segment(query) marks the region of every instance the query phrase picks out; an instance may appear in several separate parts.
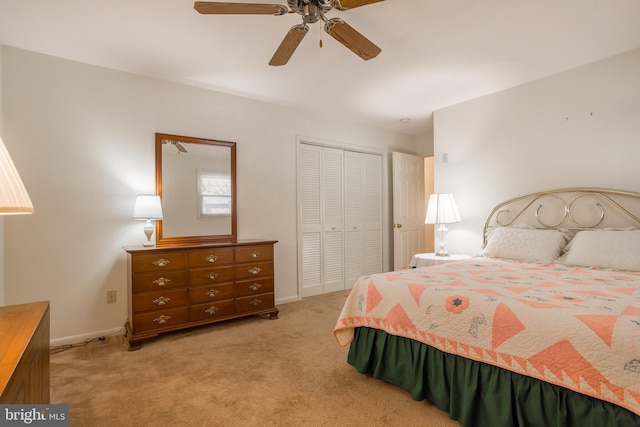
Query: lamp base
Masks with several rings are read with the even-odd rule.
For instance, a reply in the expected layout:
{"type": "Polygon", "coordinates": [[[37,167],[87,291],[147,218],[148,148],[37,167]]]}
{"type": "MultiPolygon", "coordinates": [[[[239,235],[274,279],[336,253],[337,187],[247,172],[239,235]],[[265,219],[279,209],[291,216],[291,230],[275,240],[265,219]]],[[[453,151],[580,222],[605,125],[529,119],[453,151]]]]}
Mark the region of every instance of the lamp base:
{"type": "Polygon", "coordinates": [[[448,230],[445,224],[439,224],[436,230],[438,239],[439,240],[438,249],[435,256],[444,257],[449,256],[448,251],[447,253],[446,248],[447,234],[448,230]]]}
{"type": "Polygon", "coordinates": [[[151,221],[147,219],[147,221],[144,226],[144,232],[147,238],[147,241],[142,245],[145,247],[151,247],[155,246],[155,243],[151,241],[151,237],[153,234],[154,230],[154,226],[151,222],[151,221]]]}

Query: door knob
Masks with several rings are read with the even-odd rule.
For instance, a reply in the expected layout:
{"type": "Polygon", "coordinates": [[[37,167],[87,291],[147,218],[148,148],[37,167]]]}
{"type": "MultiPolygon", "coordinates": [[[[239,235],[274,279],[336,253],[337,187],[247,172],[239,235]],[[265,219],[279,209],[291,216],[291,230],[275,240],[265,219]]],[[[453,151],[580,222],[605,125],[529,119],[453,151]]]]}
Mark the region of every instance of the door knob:
{"type": "Polygon", "coordinates": [[[394,227],[399,229],[402,228],[403,225],[401,224],[394,224],[394,227]]]}

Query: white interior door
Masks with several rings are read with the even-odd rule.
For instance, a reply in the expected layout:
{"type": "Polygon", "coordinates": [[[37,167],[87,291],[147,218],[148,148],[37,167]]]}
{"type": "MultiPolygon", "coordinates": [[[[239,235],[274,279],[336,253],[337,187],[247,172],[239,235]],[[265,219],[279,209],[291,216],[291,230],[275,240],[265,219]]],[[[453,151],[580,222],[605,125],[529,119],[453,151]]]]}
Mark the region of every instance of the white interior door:
{"type": "Polygon", "coordinates": [[[394,270],[409,268],[409,264],[413,255],[422,252],[424,247],[424,224],[426,208],[424,189],[424,161],[422,157],[402,153],[392,152],[393,201],[393,208],[394,270]]]}
{"type": "Polygon", "coordinates": [[[301,296],[306,297],[350,288],[361,275],[381,272],[383,267],[382,234],[382,155],[357,152],[336,148],[300,143],[298,153],[298,190],[299,210],[298,219],[299,241],[299,275],[301,296]]]}
{"type": "Polygon", "coordinates": [[[350,289],[358,278],[364,274],[364,178],[364,155],[360,153],[346,151],[344,156],[345,176],[345,254],[345,287],[350,289]]]}
{"type": "Polygon", "coordinates": [[[344,289],[344,201],[343,190],[344,174],[343,161],[344,151],[340,149],[301,144],[299,149],[298,174],[300,209],[299,218],[300,238],[299,242],[301,294],[305,297],[336,291],[344,289]]]}
{"type": "Polygon", "coordinates": [[[345,288],[350,289],[362,275],[382,272],[382,156],[373,154],[345,151],[344,159],[345,173],[345,288]]]}
{"type": "Polygon", "coordinates": [[[366,154],[364,162],[364,274],[368,275],[383,272],[383,232],[382,175],[382,155],[366,154]]]}
{"type": "Polygon", "coordinates": [[[299,230],[300,234],[299,251],[299,266],[301,293],[303,297],[321,294],[324,292],[322,264],[322,245],[323,239],[321,197],[321,169],[322,165],[321,156],[322,152],[320,147],[305,144],[301,144],[298,159],[298,180],[300,207],[299,214],[299,230]]]}
{"type": "Polygon", "coordinates": [[[344,281],[344,198],[343,194],[344,172],[343,160],[344,151],[340,149],[322,147],[322,185],[321,190],[322,198],[323,242],[322,246],[323,260],[324,293],[345,290],[344,281]]]}

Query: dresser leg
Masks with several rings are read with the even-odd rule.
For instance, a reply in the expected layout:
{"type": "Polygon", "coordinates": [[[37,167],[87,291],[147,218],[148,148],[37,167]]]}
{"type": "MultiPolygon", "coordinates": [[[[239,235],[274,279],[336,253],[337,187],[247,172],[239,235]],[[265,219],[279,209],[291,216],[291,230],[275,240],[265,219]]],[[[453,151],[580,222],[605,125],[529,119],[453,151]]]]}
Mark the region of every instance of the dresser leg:
{"type": "Polygon", "coordinates": [[[279,310],[276,307],[275,311],[268,313],[270,319],[273,320],[278,319],[279,310]]]}
{"type": "Polygon", "coordinates": [[[136,337],[129,335],[128,342],[129,351],[135,351],[140,349],[141,348],[144,341],[152,338],[156,338],[159,334],[155,334],[151,335],[146,335],[142,337],[138,336],[139,337],[136,337]]]}
{"type": "Polygon", "coordinates": [[[129,339],[129,351],[133,351],[140,350],[142,345],[142,340],[133,340],[129,339]]]}

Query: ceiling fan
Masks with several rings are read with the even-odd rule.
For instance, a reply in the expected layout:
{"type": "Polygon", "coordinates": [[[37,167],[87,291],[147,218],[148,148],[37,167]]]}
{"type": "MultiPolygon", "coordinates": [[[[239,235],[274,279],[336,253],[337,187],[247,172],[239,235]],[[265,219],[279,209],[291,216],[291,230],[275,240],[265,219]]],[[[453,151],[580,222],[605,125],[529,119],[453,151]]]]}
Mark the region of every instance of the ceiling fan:
{"type": "Polygon", "coordinates": [[[280,16],[289,13],[297,13],[302,16],[302,23],[292,26],[271,58],[269,65],[276,66],[285,65],[289,60],[309,29],[308,25],[321,20],[325,23],[324,30],[342,44],[364,60],[372,59],[380,53],[381,49],[340,18],[334,18],[328,19],[324,14],[332,9],[336,9],[342,11],[378,2],[384,0],[287,0],[288,6],[276,4],[248,3],[214,2],[196,1],[194,7],[200,14],[259,14],[280,16]]]}
{"type": "Polygon", "coordinates": [[[188,151],[180,142],[176,141],[164,140],[163,138],[162,143],[162,144],[166,144],[168,143],[175,147],[178,151],[178,154],[183,153],[188,153],[188,151]]]}

